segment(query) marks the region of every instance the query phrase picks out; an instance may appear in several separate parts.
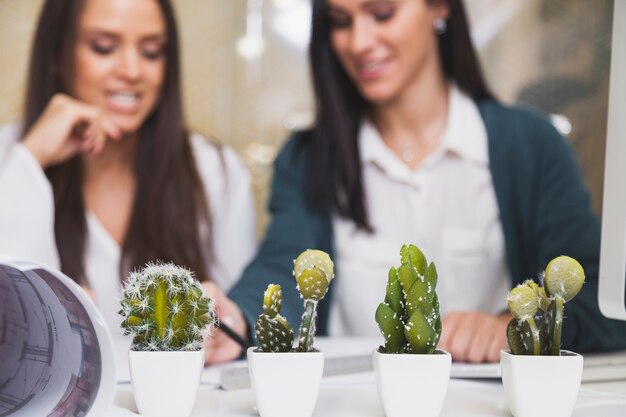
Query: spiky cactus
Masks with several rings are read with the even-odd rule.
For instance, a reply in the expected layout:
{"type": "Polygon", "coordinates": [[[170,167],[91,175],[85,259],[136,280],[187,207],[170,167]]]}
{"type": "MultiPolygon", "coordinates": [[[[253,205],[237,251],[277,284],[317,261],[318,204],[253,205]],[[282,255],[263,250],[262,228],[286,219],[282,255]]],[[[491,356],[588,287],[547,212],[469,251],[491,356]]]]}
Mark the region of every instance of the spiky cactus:
{"type": "Polygon", "coordinates": [[[329,255],[323,251],[317,250],[305,250],[295,259],[293,274],[296,280],[298,289],[304,301],[304,311],[301,322],[298,351],[307,352],[313,350],[314,335],[316,330],[315,325],[317,306],[318,302],[323,299],[328,290],[331,281],[334,277],[334,265],[329,255]]]}
{"type": "Polygon", "coordinates": [[[584,271],[582,267],[575,259],[565,256],[559,256],[549,263],[543,275],[543,288],[531,280],[527,280],[510,291],[507,297],[508,306],[513,318],[507,326],[507,340],[512,353],[522,355],[560,355],[561,338],[564,304],[578,294],[584,282],[584,271]]]}
{"type": "Polygon", "coordinates": [[[423,253],[414,245],[403,245],[400,252],[402,265],[398,268],[392,267],[389,271],[385,300],[377,308],[375,317],[379,328],[385,339],[385,353],[417,353],[422,354],[434,352],[441,335],[441,324],[439,303],[436,290],[438,276],[434,262],[429,263],[423,253]]]}
{"type": "Polygon", "coordinates": [[[201,349],[204,338],[209,334],[214,321],[212,301],[203,295],[201,288],[190,271],[172,264],[147,264],[145,268],[130,274],[122,292],[120,315],[124,318],[121,325],[125,334],[133,337],[132,349],[140,351],[193,351],[201,349]]]}
{"type": "MultiPolygon", "coordinates": [[[[296,280],[298,289],[304,301],[304,312],[302,317],[297,352],[308,352],[313,350],[313,343],[315,331],[315,323],[317,304],[326,295],[330,282],[334,277],[334,265],[329,255],[321,250],[305,250],[294,261],[293,274],[296,280]]],[[[262,351],[279,352],[285,352],[290,350],[293,342],[293,330],[285,318],[279,314],[282,303],[282,291],[279,285],[270,284],[264,294],[263,311],[256,321],[255,331],[262,351]]]]}
{"type": "Polygon", "coordinates": [[[282,291],[280,285],[269,284],[264,294],[263,305],[263,313],[260,314],[256,322],[255,329],[256,337],[259,342],[261,351],[266,352],[287,352],[291,350],[293,344],[294,336],[293,331],[287,320],[280,314],[282,303],[282,291]]]}

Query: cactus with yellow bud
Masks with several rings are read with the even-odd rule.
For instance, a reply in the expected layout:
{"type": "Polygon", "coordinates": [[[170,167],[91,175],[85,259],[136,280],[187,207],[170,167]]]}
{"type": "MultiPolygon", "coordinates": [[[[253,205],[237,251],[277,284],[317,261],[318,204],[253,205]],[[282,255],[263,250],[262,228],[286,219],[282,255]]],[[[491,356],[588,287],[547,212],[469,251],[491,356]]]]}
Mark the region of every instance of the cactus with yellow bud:
{"type": "MultiPolygon", "coordinates": [[[[313,342],[316,329],[315,322],[318,302],[323,299],[328,290],[330,282],[334,277],[334,265],[328,254],[319,250],[306,250],[298,256],[294,262],[293,274],[296,280],[298,290],[304,301],[304,312],[302,317],[297,351],[308,352],[313,350],[313,342]]],[[[270,284],[264,294],[263,311],[256,321],[255,332],[260,345],[260,350],[266,352],[287,352],[291,350],[294,337],[292,329],[288,322],[280,313],[282,302],[282,291],[280,285],[270,284]]]]}
{"type": "Polygon", "coordinates": [[[551,261],[544,272],[542,279],[543,287],[531,280],[527,280],[510,291],[507,297],[508,308],[513,316],[507,327],[507,340],[512,353],[522,355],[560,355],[564,305],[578,294],[584,282],[584,271],[582,267],[575,259],[565,256],[559,256],[551,261]]]}

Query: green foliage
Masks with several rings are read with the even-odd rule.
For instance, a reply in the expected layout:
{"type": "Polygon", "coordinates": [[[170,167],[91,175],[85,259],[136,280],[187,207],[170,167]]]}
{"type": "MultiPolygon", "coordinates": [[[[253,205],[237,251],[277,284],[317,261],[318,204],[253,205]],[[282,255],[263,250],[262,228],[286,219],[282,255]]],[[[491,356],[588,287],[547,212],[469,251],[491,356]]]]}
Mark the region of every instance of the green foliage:
{"type": "Polygon", "coordinates": [[[193,351],[201,349],[204,338],[210,333],[214,321],[212,301],[203,295],[201,288],[190,271],[170,263],[168,264],[149,264],[144,268],[130,274],[122,292],[120,314],[123,318],[121,325],[125,334],[133,337],[132,349],[139,351],[193,351]]]}
{"type": "Polygon", "coordinates": [[[385,339],[385,353],[430,353],[434,352],[441,335],[441,324],[439,303],[436,291],[438,275],[434,262],[428,263],[424,254],[414,245],[403,245],[400,252],[401,258],[401,264],[399,268],[391,267],[389,271],[385,299],[377,308],[375,316],[378,326],[385,339]]]}
{"type": "Polygon", "coordinates": [[[531,280],[527,280],[510,291],[507,297],[507,301],[510,311],[513,316],[507,327],[507,339],[511,353],[521,355],[560,355],[561,339],[564,306],[565,302],[570,300],[578,294],[584,282],[584,272],[582,267],[575,259],[565,256],[559,256],[549,263],[543,277],[543,286],[539,286],[531,280]]]}

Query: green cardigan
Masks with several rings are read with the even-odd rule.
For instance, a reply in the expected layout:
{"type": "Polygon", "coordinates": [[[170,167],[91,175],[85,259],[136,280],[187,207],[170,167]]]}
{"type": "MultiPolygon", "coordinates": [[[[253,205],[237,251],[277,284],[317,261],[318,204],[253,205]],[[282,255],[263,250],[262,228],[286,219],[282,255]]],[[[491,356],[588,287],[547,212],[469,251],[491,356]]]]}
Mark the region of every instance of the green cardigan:
{"type": "MultiPolygon", "coordinates": [[[[577,258],[586,271],[586,283],[577,297],[565,305],[566,319],[563,328],[563,348],[580,352],[612,350],[626,347],[626,322],[605,319],[598,309],[597,290],[600,226],[591,208],[589,195],[582,180],[574,154],[566,141],[543,116],[523,110],[505,107],[492,101],[477,103],[488,134],[490,168],[501,217],[508,264],[513,286],[528,278],[535,278],[551,259],[562,254],[577,258]]],[[[302,302],[296,289],[292,272],[293,260],[304,249],[315,248],[333,254],[333,234],[330,215],[311,212],[307,204],[306,193],[307,133],[296,133],[286,143],[275,161],[269,209],[272,217],[259,251],[229,295],[241,308],[249,325],[251,339],[256,318],[261,311],[263,292],[269,283],[281,284],[283,292],[283,314],[297,331],[302,311],[302,302]]],[[[335,302],[331,284],[329,292],[319,306],[318,334],[326,334],[330,302],[335,302]]],[[[362,320],[374,320],[373,316],[362,320]]],[[[506,294],[493,294],[499,297],[506,294]]]]}

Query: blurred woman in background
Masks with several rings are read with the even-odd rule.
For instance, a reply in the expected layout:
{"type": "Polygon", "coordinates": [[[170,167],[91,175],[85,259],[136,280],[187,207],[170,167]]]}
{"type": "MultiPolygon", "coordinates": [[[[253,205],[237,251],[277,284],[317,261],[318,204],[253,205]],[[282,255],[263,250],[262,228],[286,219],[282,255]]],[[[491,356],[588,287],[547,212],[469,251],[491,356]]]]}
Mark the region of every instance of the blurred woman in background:
{"type": "Polygon", "coordinates": [[[155,260],[170,261],[193,270],[199,279],[228,291],[252,255],[255,247],[255,221],[249,174],[236,154],[229,148],[213,143],[186,129],[183,117],[180,77],[178,35],[171,3],[166,0],[48,0],[43,5],[32,50],[23,125],[5,126],[0,130],[0,226],[3,236],[0,242],[0,255],[38,262],[60,269],[90,292],[114,334],[119,333],[118,298],[120,283],[129,271],[155,260]]]}
{"type": "Polygon", "coordinates": [[[336,277],[320,307],[318,326],[320,334],[381,337],[374,320],[376,308],[384,297],[388,268],[398,264],[399,250],[403,243],[415,243],[437,266],[443,333],[438,347],[450,351],[456,361],[497,362],[500,350],[507,348],[506,327],[511,318],[504,300],[509,289],[527,278],[535,277],[554,257],[563,254],[576,258],[586,270],[587,282],[579,296],[567,305],[562,348],[585,352],[626,347],[626,325],[603,318],[597,306],[597,280],[600,230],[570,145],[543,116],[499,104],[486,86],[473,48],[462,0],[314,0],[310,55],[317,114],[313,129],[292,135],[275,161],[270,207],[272,219],[259,252],[230,295],[231,301],[222,301],[241,324],[235,327],[250,330],[261,306],[261,293],[269,282],[283,285],[283,314],[296,326],[302,309],[291,272],[292,261],[303,249],[316,248],[329,252],[336,262],[336,277]]]}

